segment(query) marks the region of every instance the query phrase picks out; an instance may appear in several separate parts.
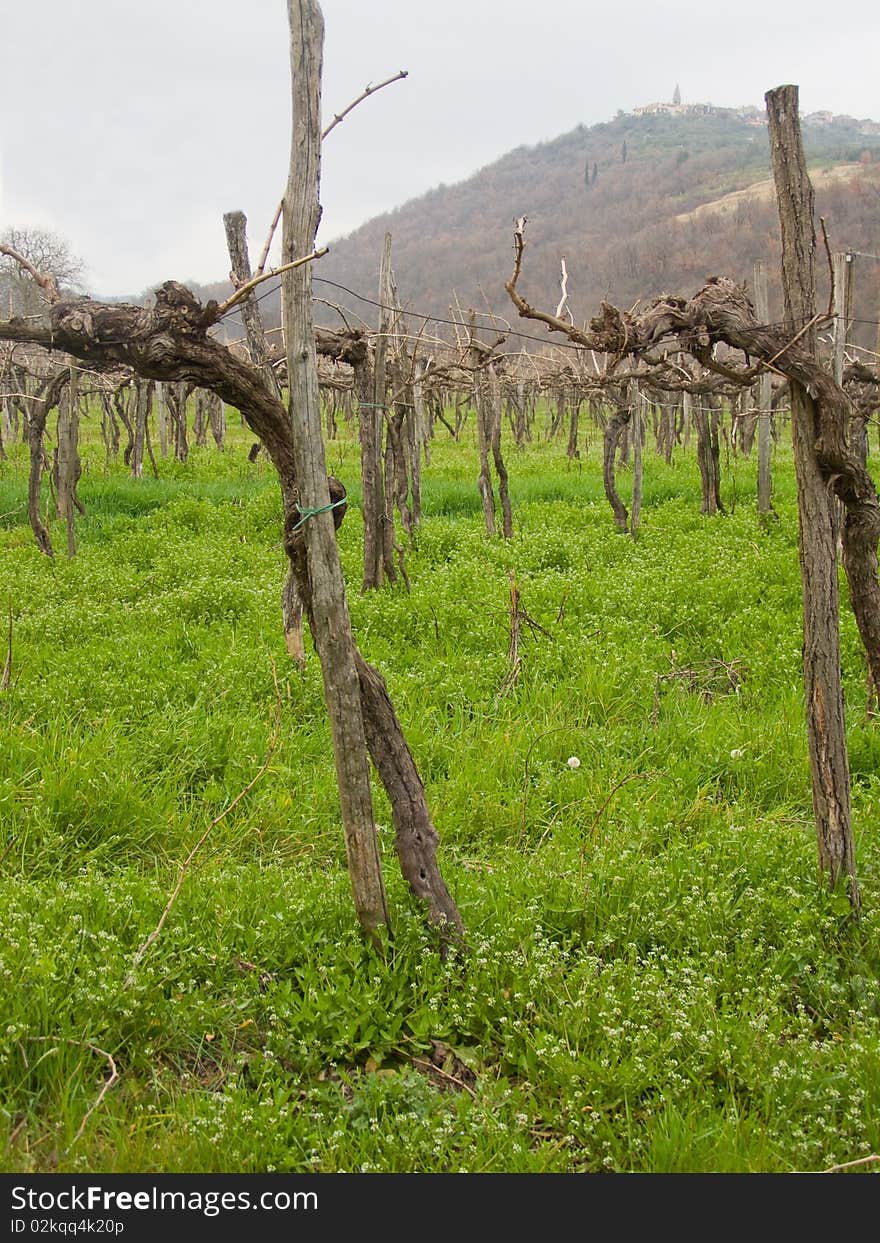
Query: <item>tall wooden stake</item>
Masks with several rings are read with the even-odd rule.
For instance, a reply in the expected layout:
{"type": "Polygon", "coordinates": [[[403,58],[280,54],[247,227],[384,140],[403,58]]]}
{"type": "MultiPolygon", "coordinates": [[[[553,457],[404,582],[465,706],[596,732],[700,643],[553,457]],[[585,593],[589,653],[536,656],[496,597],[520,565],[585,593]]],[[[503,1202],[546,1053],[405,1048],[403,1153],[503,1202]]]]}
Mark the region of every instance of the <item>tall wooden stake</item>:
{"type": "MultiPolygon", "coordinates": [[[[820,434],[816,402],[804,385],[790,378],[793,449],[798,491],[799,541],[804,617],[803,665],[812,790],[820,866],[834,887],[843,877],[848,879],[850,900],[855,911],[860,907],[851,819],[850,786],[840,658],[837,561],[834,510],[835,499],[826,484],[814,449],[820,434]]],[[[766,94],[772,162],[782,236],[782,277],[786,328],[793,336],[815,318],[813,193],[804,158],[798,114],[798,87],[785,84],[766,94]]],[[[805,345],[815,355],[816,331],[808,326],[805,345]]]]}
{"type": "MultiPolygon", "coordinates": [[[[764,370],[757,383],[758,425],[758,460],[757,505],[759,517],[776,517],[772,502],[772,486],[770,460],[771,440],[770,414],[771,396],[771,386],[770,371],[764,370]]],[[[769,302],[766,264],[762,261],[757,261],[754,266],[753,279],[755,311],[761,324],[769,323],[769,302]]]]}
{"type": "Polygon", "coordinates": [[[489,451],[492,441],[493,412],[490,405],[484,379],[479,369],[484,359],[484,352],[476,338],[476,314],[471,310],[468,320],[469,337],[470,341],[469,357],[474,370],[474,400],[480,468],[478,482],[486,530],[490,536],[496,533],[496,509],[489,462],[489,451]]]}
{"type": "Polygon", "coordinates": [[[628,387],[628,402],[631,408],[630,424],[632,432],[633,450],[633,466],[634,470],[632,504],[630,524],[632,538],[637,540],[640,518],[643,480],[642,427],[642,401],[637,380],[630,380],[628,387]]]}
{"type": "Polygon", "coordinates": [[[57,515],[66,521],[67,555],[72,558],[76,552],[75,522],[76,486],[80,468],[78,449],[79,408],[78,385],[79,370],[74,364],[70,366],[67,392],[59,407],[56,459],[57,469],[57,515]]]}
{"type": "MultiPolygon", "coordinates": [[[[280,399],[282,395],[276,374],[271,364],[269,348],[261,313],[255,294],[251,291],[238,303],[252,362],[260,369],[272,393],[280,399]]],[[[282,591],[282,613],[286,644],[289,654],[300,667],[305,666],[305,651],[303,631],[303,605],[294,574],[289,572],[282,591]]],[[[241,287],[252,279],[252,274],[246,238],[247,219],[242,211],[232,211],[223,216],[232,275],[241,287]]]]}
{"type": "MultiPolygon", "coordinates": [[[[833,365],[832,372],[836,382],[842,386],[846,359],[846,349],[852,326],[855,256],[850,252],[836,252],[832,258],[834,281],[833,365]]],[[[849,429],[850,444],[862,463],[867,464],[868,452],[867,418],[855,413],[850,420],[849,429]]]]}
{"type": "MultiPolygon", "coordinates": [[[[288,530],[302,521],[312,608],[310,618],[322,670],[326,702],[330,719],[348,863],[355,908],[363,931],[372,938],[390,923],[383,882],[371,796],[369,768],[353,639],[330,502],[322,434],[312,308],[312,287],[310,264],[284,273],[283,295],[297,496],[284,496],[288,530]]],[[[288,0],[292,81],[292,140],[290,168],[284,207],[283,263],[313,252],[320,215],[319,194],[321,123],[321,77],[324,22],[316,0],[288,0]]]]}
{"type": "Polygon", "coordinates": [[[377,532],[382,562],[382,570],[379,576],[381,584],[383,574],[392,584],[397,578],[394,558],[395,544],[393,471],[394,448],[388,425],[392,411],[386,409],[388,394],[388,356],[394,317],[394,293],[391,263],[392,234],[385,232],[379,275],[379,330],[375,352],[373,415],[376,421],[374,433],[375,479],[373,483],[373,503],[378,522],[377,532]]]}
{"type": "Polygon", "coordinates": [[[845,361],[845,349],[851,328],[853,293],[853,254],[846,252],[836,252],[832,257],[832,264],[835,288],[834,308],[835,316],[833,327],[833,375],[837,383],[842,385],[845,361]]]}
{"type": "MultiPolygon", "coordinates": [[[[280,398],[281,389],[270,361],[270,352],[260,309],[254,292],[249,292],[242,297],[237,309],[244,327],[251,360],[262,372],[272,392],[280,398]]],[[[246,238],[247,220],[243,211],[233,211],[224,214],[223,219],[232,274],[239,287],[253,279],[246,238]]]]}
{"type": "Polygon", "coordinates": [[[503,455],[501,441],[502,419],[502,401],[500,380],[494,364],[490,363],[486,369],[485,399],[487,403],[486,412],[489,417],[489,425],[492,454],[498,481],[499,499],[502,511],[502,531],[504,539],[511,539],[513,535],[513,523],[508,474],[503,455]]]}

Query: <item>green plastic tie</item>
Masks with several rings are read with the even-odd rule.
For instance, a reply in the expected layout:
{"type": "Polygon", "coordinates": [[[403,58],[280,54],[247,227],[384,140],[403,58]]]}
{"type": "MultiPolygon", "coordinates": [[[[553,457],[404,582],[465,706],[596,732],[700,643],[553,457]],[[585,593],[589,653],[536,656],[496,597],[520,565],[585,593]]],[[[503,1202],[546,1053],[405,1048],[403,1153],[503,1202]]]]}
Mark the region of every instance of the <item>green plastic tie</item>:
{"type": "Polygon", "coordinates": [[[300,517],[299,521],[291,528],[289,533],[292,534],[301,528],[307,520],[322,513],[328,512],[338,507],[347,503],[347,497],[344,497],[323,507],[313,508],[301,508],[297,506],[300,517]]]}

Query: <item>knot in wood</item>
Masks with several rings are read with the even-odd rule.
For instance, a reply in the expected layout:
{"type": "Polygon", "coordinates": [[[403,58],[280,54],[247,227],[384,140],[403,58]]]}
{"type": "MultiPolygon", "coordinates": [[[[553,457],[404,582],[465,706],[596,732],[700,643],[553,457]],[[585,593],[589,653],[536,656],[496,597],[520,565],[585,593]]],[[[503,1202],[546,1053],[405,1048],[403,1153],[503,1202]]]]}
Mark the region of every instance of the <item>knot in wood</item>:
{"type": "Polygon", "coordinates": [[[81,311],[73,311],[65,316],[62,321],[63,325],[68,331],[90,338],[94,336],[93,322],[91,317],[88,313],[81,311]]]}

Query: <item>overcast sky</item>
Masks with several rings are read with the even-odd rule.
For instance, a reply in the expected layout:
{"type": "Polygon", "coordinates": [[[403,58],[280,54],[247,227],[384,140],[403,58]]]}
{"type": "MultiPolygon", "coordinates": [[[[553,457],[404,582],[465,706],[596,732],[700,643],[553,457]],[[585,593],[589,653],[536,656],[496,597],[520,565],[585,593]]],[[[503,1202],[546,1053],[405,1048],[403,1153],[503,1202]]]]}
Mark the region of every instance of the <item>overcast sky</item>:
{"type": "MultiPolygon", "coordinates": [[[[880,3],[854,0],[841,10],[814,0],[741,0],[734,6],[684,0],[631,0],[625,5],[595,5],[586,0],[528,3],[510,0],[325,0],[324,122],[373,82],[406,68],[410,75],[359,106],[327,140],[322,161],[323,243],[438,184],[459,181],[514,147],[538,142],[653,100],[668,99],[679,82],[684,102],[705,101],[721,106],[763,103],[763,91],[787,81],[800,85],[802,112],[824,109],[880,120],[877,67],[880,3]]],[[[286,0],[0,0],[0,228],[29,224],[57,230],[86,261],[88,285],[99,294],[137,293],[168,278],[206,282],[224,277],[227,267],[222,212],[243,209],[255,260],[286,181],[289,137],[289,62],[286,0]]]]}

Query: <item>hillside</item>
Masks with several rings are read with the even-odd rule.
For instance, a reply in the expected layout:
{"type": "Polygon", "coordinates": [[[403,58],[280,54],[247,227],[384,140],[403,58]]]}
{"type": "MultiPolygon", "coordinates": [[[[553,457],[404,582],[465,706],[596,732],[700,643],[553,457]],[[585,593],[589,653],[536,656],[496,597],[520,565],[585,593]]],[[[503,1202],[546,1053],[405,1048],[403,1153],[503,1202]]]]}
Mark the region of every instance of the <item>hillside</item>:
{"type": "MultiPolygon", "coordinates": [[[[577,323],[593,315],[604,297],[623,307],[663,292],[693,293],[709,274],[725,274],[750,284],[754,262],[762,258],[768,265],[772,317],[782,315],[778,273],[780,248],[766,127],[758,109],[714,110],[679,114],[621,114],[610,122],[577,129],[534,147],[518,147],[459,184],[438,187],[336,240],[314,271],[316,295],[346,307],[373,324],[378,311],[372,305],[321,282],[334,281],[374,300],[377,296],[379,259],[386,230],[393,234],[393,265],[402,304],[445,318],[456,294],[462,307],[487,308],[509,318],[513,310],[503,287],[511,269],[513,219],[524,214],[530,221],[522,291],[534,305],[554,309],[559,299],[560,257],[567,259],[569,306],[577,323]]],[[[825,217],[832,249],[880,254],[880,123],[822,113],[803,119],[804,142],[816,194],[817,215],[825,217]]],[[[854,316],[876,322],[880,305],[880,262],[867,258],[856,266],[854,316]]],[[[262,307],[268,326],[280,324],[279,295],[262,296],[262,307]]],[[[875,349],[877,326],[867,323],[854,325],[854,340],[875,349]]],[[[229,284],[195,286],[201,297],[226,297],[229,284]]],[[[827,297],[827,264],[820,254],[817,271],[821,299],[827,297]]],[[[335,311],[318,306],[320,322],[339,324],[335,311]]]]}
{"type": "MultiPolygon", "coordinates": [[[[454,290],[463,306],[486,307],[509,315],[509,303],[503,287],[511,266],[512,221],[524,213],[530,221],[523,290],[534,304],[554,307],[559,297],[560,256],[567,258],[571,310],[578,321],[592,314],[603,297],[623,305],[665,291],[693,291],[709,273],[722,272],[747,281],[755,259],[766,259],[773,276],[778,265],[778,230],[771,186],[766,128],[757,110],[714,110],[704,115],[620,115],[611,122],[577,129],[536,147],[518,147],[460,184],[439,187],[335,241],[316,274],[375,297],[379,254],[386,229],[394,235],[393,263],[401,298],[419,310],[447,316],[454,290]]],[[[822,123],[804,123],[805,144],[817,191],[817,209],[826,219],[833,248],[880,252],[880,125],[820,114],[822,123]]],[[[857,275],[857,313],[876,319],[880,290],[880,264],[865,262],[857,275]]],[[[342,293],[317,289],[372,318],[373,311],[342,293]]]]}

